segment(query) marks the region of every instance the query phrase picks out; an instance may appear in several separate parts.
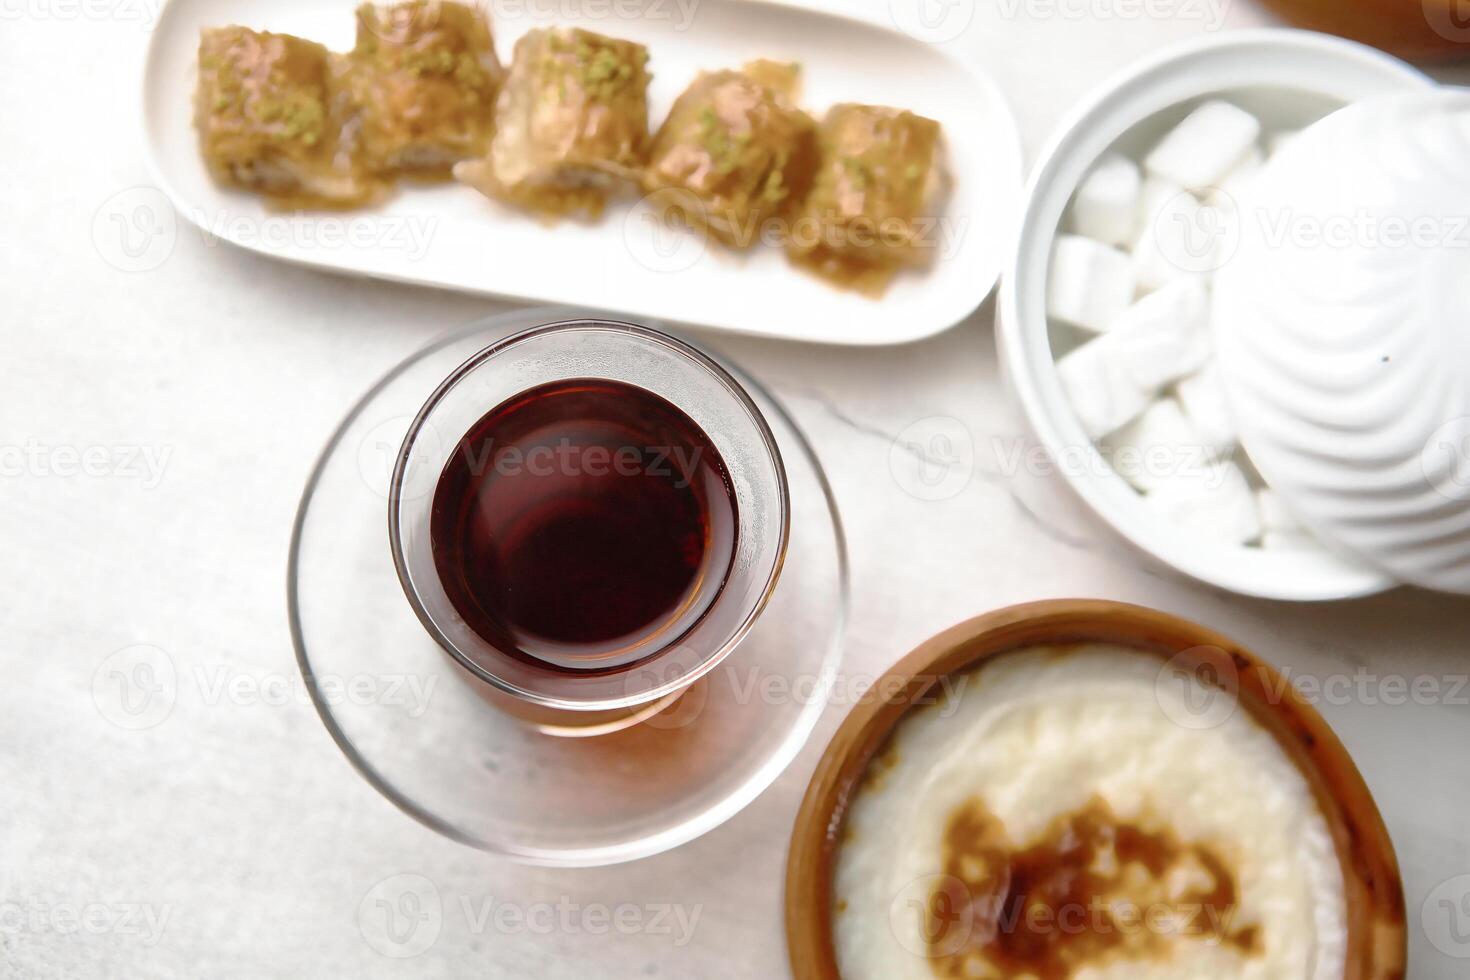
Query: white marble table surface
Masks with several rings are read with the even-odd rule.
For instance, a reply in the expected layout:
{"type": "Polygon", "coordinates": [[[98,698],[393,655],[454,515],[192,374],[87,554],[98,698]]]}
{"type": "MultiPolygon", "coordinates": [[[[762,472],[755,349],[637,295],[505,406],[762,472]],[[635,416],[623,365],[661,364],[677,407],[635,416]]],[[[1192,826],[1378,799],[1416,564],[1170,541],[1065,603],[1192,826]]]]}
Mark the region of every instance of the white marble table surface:
{"type": "MultiPolygon", "coordinates": [[[[94,219],[117,193],[145,184],[136,95],[152,0],[0,0],[0,568],[0,977],[784,977],[781,882],[787,833],[812,765],[842,712],[829,708],[809,746],[769,791],[723,827],[675,851],[627,866],[578,871],[519,868],[442,839],[398,812],[355,773],[300,698],[209,698],[187,678],[205,676],[270,691],[295,678],[283,592],[288,530],[309,465],[347,406],[379,374],[436,333],[504,307],[491,302],[292,269],[180,231],[167,262],[145,274],[121,271],[93,241],[94,219]],[[118,727],[93,696],[93,677],[111,653],[138,643],[165,649],[185,678],[169,717],[142,732],[118,727]],[[442,922],[431,946],[409,959],[383,956],[359,929],[358,908],[374,884],[397,873],[425,876],[442,896],[442,922]],[[596,914],[622,905],[673,904],[698,917],[691,931],[608,928],[596,914]],[[552,928],[482,911],[570,908],[552,928]]],[[[899,349],[854,350],[707,336],[783,394],[822,452],[850,533],[855,605],[847,640],[847,671],[873,674],[942,626],[1010,602],[1057,596],[1102,596],[1150,604],[1222,629],[1301,675],[1456,679],[1470,670],[1470,602],[1404,590],[1366,601],[1306,608],[1218,594],[1146,562],[1082,513],[1054,479],[1003,473],[998,449],[1022,431],[999,386],[989,305],[943,337],[899,349]],[[960,420],[975,447],[976,471],[960,493],[935,503],[913,497],[889,469],[892,439],[911,425],[936,416],[960,420]]],[[[1470,868],[1470,691],[1426,705],[1355,695],[1320,705],[1355,755],[1391,826],[1405,873],[1415,978],[1462,978],[1469,966],[1470,902],[1458,906],[1470,868]]],[[[1161,18],[1071,18],[1057,12],[1103,7],[994,0],[955,44],[990,67],[1013,101],[1031,158],[1060,115],[1106,75],[1167,42],[1203,32],[1217,9],[1227,29],[1266,20],[1247,0],[1199,0],[1161,18]]]]}

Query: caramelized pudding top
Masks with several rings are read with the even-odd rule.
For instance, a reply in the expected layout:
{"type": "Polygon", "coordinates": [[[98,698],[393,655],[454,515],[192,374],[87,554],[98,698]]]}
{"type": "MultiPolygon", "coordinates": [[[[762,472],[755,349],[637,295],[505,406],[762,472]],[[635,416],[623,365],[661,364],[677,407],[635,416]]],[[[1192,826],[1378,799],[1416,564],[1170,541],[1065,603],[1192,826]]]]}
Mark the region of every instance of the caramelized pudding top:
{"type": "Polygon", "coordinates": [[[1208,844],[1183,844],[1169,828],[1152,829],[1120,820],[1105,801],[1095,796],[1080,810],[1055,817],[1041,838],[1021,847],[1011,841],[1003,823],[975,796],[952,812],[943,839],[943,876],[928,896],[926,936],[935,975],[956,980],[981,975],[986,963],[1000,968],[1005,976],[1033,976],[1041,980],[1065,980],[1087,965],[1122,953],[1138,959],[1169,955],[1168,936],[1182,936],[1232,944],[1248,955],[1257,953],[1258,927],[1231,928],[1238,902],[1238,885],[1231,865],[1208,844]]]}

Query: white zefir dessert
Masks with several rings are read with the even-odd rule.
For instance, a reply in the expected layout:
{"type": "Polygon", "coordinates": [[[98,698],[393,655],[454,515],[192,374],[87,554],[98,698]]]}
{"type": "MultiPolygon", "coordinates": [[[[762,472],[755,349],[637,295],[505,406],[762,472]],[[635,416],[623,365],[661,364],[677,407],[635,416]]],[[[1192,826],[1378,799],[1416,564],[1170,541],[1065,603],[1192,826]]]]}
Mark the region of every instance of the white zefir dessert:
{"type": "Polygon", "coordinates": [[[1195,109],[1138,162],[1118,153],[1105,154],[1079,186],[1054,247],[1048,278],[1048,315],[1075,344],[1057,363],[1060,380],[1083,428],[1116,472],[1127,480],[1161,518],[1214,543],[1258,548],[1326,550],[1285,508],[1260,477],[1242,449],[1209,341],[1212,277],[1238,236],[1239,205],[1251,182],[1296,132],[1265,133],[1257,118],[1227,100],[1213,98],[1195,109]]]}
{"type": "Polygon", "coordinates": [[[1329,826],[1307,778],[1275,738],[1244,709],[1147,653],[1123,647],[1093,644],[1065,647],[1033,647],[1002,655],[961,676],[957,695],[912,712],[895,729],[848,806],[835,860],[833,937],[844,980],[1033,977],[1043,980],[1200,980],[1340,980],[1345,974],[1348,928],[1344,878],[1329,826]]]}

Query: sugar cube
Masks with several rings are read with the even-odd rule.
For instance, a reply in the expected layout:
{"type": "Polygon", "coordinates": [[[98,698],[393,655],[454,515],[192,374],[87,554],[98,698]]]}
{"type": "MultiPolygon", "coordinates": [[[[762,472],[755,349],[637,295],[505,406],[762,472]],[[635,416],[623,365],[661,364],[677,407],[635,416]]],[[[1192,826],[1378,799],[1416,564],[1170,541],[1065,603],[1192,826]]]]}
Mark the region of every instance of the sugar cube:
{"type": "Polygon", "coordinates": [[[1203,282],[1190,279],[1174,282],[1138,300],[1117,318],[1112,329],[1104,337],[1115,350],[1115,356],[1122,359],[1136,384],[1151,394],[1200,369],[1210,356],[1210,341],[1207,330],[1208,292],[1203,282]]]}
{"type": "Polygon", "coordinates": [[[1079,188],[1072,206],[1073,227],[1080,234],[1110,245],[1121,247],[1131,245],[1136,238],[1142,180],[1139,166],[1118,154],[1109,154],[1100,161],[1079,188]]]}
{"type": "Polygon", "coordinates": [[[1168,522],[1198,534],[1233,544],[1245,544],[1260,537],[1262,529],[1254,495],[1242,470],[1234,462],[1220,460],[1209,464],[1202,473],[1187,473],[1163,482],[1144,497],[1146,504],[1168,522]]]}
{"type": "Polygon", "coordinates": [[[1229,217],[1219,208],[1204,203],[1191,192],[1181,190],[1171,198],[1161,201],[1155,199],[1133,255],[1133,265],[1138,287],[1143,292],[1154,291],[1167,283],[1188,279],[1202,282],[1218,267],[1222,244],[1229,232],[1229,217]]]}
{"type": "Polygon", "coordinates": [[[1260,123],[1254,116],[1227,102],[1212,100],[1201,105],[1172,130],[1146,158],[1145,167],[1149,173],[1159,175],[1197,192],[1217,185],[1247,154],[1256,143],[1261,133],[1260,123]]]}
{"type": "Polygon", "coordinates": [[[1175,183],[1156,176],[1145,176],[1141,186],[1133,238],[1127,246],[1130,251],[1135,251],[1150,224],[1162,214],[1167,204],[1181,194],[1186,193],[1183,187],[1175,183]]]}
{"type": "Polygon", "coordinates": [[[1221,373],[1216,363],[1210,361],[1199,371],[1179,381],[1174,392],[1185,414],[1213,455],[1222,455],[1238,442],[1238,431],[1230,409],[1221,373]]]}
{"type": "Polygon", "coordinates": [[[1048,310],[1050,315],[1095,333],[1108,329],[1114,319],[1128,307],[1136,290],[1133,268],[1128,255],[1106,244],[1079,235],[1060,235],[1055,246],[1048,280],[1048,310]]]}
{"type": "Polygon", "coordinates": [[[1167,480],[1201,474],[1214,456],[1174,398],[1163,398],[1152,403],[1139,417],[1128,423],[1107,439],[1108,457],[1114,470],[1141,492],[1155,491],[1167,480]]]}
{"type": "Polygon", "coordinates": [[[1198,282],[1179,282],[1142,298],[1117,317],[1113,328],[1072,351],[1057,363],[1061,380],[1085,430],[1092,439],[1104,436],[1136,417],[1163,387],[1199,369],[1209,355],[1209,340],[1205,329],[1207,293],[1198,282]]]}
{"type": "Polygon", "coordinates": [[[1137,382],[1114,344],[1109,343],[1110,335],[1105,334],[1077,348],[1057,362],[1060,381],[1086,434],[1095,440],[1115,430],[1135,417],[1148,403],[1153,393],[1137,382]]]}

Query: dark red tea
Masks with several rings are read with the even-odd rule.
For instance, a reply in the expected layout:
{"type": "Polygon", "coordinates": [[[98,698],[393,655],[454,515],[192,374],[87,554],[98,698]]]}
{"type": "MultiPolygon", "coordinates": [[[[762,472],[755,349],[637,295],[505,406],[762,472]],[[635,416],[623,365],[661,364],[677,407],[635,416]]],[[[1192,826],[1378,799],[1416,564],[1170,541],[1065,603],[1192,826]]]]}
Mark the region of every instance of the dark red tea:
{"type": "Polygon", "coordinates": [[[548,667],[577,670],[607,670],[631,666],[677,641],[709,608],[727,577],[736,547],[736,504],[725,463],[708,437],[688,415],[655,393],[617,381],[581,379],[549,383],[526,391],[488,412],[460,441],[437,481],[429,531],[437,572],[454,607],[473,631],[504,652],[548,667]]]}

